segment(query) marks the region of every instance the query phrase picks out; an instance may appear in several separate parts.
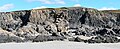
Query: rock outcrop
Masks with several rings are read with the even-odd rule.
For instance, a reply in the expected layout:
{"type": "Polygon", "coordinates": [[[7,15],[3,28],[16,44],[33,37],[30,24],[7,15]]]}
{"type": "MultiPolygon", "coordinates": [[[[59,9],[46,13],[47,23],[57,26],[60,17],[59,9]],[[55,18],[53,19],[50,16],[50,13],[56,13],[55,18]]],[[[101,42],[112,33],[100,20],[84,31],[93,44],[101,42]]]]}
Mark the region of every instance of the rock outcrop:
{"type": "Polygon", "coordinates": [[[110,43],[119,42],[118,36],[119,38],[120,36],[120,13],[117,12],[117,13],[109,11],[100,11],[96,9],[80,7],[73,7],[65,8],[67,7],[64,7],[60,8],[52,8],[40,9],[24,10],[20,11],[6,12],[0,12],[0,41],[1,43],[8,42],[25,42],[29,41],[36,42],[50,41],[57,40],[62,40],[62,41],[66,39],[70,41],[75,41],[80,42],[82,41],[90,43],[110,43]],[[90,39],[83,39],[78,37],[81,36],[89,37],[96,36],[90,39]]]}

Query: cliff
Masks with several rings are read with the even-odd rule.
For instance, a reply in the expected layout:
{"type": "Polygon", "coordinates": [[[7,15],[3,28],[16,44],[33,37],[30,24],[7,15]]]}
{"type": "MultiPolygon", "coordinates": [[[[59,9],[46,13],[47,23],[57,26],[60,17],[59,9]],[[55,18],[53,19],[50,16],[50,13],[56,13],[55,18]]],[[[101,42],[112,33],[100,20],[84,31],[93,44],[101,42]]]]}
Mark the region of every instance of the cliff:
{"type": "Polygon", "coordinates": [[[120,37],[120,13],[117,12],[117,13],[109,11],[100,11],[96,9],[81,7],[72,7],[66,8],[68,7],[63,7],[61,8],[50,8],[40,9],[24,10],[20,11],[6,12],[0,12],[0,41],[1,43],[8,42],[25,42],[29,41],[36,42],[48,41],[59,40],[64,40],[66,39],[70,41],[78,41],[78,42],[82,41],[92,43],[92,42],[101,43],[107,43],[120,42],[120,40],[116,37],[120,37]],[[82,39],[81,36],[87,37],[91,37],[93,38],[86,39],[82,39]]]}

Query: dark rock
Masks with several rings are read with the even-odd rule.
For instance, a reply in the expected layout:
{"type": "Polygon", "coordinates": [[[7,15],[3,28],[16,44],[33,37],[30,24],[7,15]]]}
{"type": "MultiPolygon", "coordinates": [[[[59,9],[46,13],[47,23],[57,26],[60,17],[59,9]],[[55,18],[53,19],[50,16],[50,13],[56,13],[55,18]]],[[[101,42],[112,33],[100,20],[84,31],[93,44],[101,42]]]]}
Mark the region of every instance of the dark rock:
{"type": "Polygon", "coordinates": [[[26,42],[24,40],[19,37],[13,36],[12,36],[7,39],[9,43],[10,42],[18,42],[16,43],[21,42],[26,42]]]}
{"type": "Polygon", "coordinates": [[[6,31],[5,31],[1,29],[0,32],[0,43],[4,43],[11,42],[24,42],[24,39],[21,38],[17,36],[10,32],[6,31]]]}
{"type": "Polygon", "coordinates": [[[59,36],[55,33],[52,33],[52,36],[59,36]]]}
{"type": "Polygon", "coordinates": [[[76,37],[74,41],[79,42],[85,41],[84,40],[78,37],[76,37]]]}
{"type": "Polygon", "coordinates": [[[48,41],[48,37],[49,38],[51,37],[43,35],[38,35],[34,40],[33,38],[33,42],[39,42],[48,41]]]}
{"type": "Polygon", "coordinates": [[[87,42],[90,43],[96,43],[94,40],[90,39],[88,40],[86,40],[85,43],[87,42]]]}
{"type": "Polygon", "coordinates": [[[117,43],[118,42],[118,38],[113,36],[96,36],[98,37],[94,37],[88,40],[88,43],[117,43]]]}
{"type": "Polygon", "coordinates": [[[118,39],[118,42],[120,42],[120,39],[118,39]]]}
{"type": "Polygon", "coordinates": [[[64,40],[64,38],[62,37],[51,36],[45,35],[38,35],[34,40],[33,38],[33,42],[40,42],[49,41],[60,40],[64,40]]]}
{"type": "Polygon", "coordinates": [[[68,38],[69,41],[75,41],[75,38],[71,37],[72,38],[68,38]]]}

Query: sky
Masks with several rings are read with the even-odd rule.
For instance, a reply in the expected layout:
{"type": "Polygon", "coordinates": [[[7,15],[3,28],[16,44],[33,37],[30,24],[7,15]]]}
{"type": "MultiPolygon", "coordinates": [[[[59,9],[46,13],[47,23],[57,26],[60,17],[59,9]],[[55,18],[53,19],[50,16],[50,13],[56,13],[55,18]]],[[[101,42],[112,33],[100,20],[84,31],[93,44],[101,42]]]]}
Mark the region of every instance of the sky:
{"type": "Polygon", "coordinates": [[[15,10],[28,10],[32,9],[45,8],[52,8],[67,7],[85,7],[94,8],[100,10],[111,10],[120,9],[120,0],[0,0],[0,12],[17,11],[15,10]]]}

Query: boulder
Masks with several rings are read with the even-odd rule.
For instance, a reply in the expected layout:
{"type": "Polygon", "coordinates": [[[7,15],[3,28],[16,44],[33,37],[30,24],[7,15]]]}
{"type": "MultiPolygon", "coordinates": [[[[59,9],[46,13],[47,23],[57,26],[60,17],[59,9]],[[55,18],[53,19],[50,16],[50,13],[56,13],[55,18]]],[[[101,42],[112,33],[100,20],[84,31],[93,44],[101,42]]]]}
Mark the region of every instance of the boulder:
{"type": "Polygon", "coordinates": [[[85,41],[84,40],[78,37],[76,37],[74,41],[79,42],[85,41]]]}

